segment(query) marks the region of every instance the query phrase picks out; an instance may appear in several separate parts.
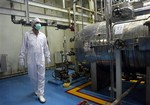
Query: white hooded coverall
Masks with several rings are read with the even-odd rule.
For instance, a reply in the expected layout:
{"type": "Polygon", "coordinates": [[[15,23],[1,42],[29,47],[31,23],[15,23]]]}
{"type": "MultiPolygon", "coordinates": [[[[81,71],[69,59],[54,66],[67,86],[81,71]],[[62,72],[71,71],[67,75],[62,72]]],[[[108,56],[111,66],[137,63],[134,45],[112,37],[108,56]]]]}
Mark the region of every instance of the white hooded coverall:
{"type": "Polygon", "coordinates": [[[45,79],[45,59],[47,63],[50,63],[50,53],[48,48],[47,41],[45,34],[39,31],[38,35],[37,36],[32,32],[34,31],[28,31],[30,32],[26,32],[24,36],[22,45],[20,54],[19,58],[20,56],[20,62],[23,63],[24,63],[24,59],[26,54],[27,54],[27,60],[28,72],[31,82],[33,83],[34,91],[38,96],[44,95],[45,79]]]}

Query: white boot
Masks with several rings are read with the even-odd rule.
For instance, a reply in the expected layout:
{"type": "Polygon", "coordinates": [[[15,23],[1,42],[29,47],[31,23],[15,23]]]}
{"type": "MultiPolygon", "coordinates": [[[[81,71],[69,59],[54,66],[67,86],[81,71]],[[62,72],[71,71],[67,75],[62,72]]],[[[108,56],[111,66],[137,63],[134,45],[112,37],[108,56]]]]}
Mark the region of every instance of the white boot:
{"type": "Polygon", "coordinates": [[[45,100],[44,96],[39,96],[39,98],[38,96],[39,100],[41,103],[45,103],[46,102],[46,98],[45,100]]]}

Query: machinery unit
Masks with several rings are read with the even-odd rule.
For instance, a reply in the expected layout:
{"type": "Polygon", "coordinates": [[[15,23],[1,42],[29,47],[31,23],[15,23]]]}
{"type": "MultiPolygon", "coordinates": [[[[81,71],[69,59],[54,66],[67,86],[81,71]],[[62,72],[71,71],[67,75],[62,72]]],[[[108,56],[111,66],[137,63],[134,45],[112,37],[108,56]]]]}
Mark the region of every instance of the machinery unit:
{"type": "MultiPolygon", "coordinates": [[[[144,73],[144,69],[145,67],[150,65],[150,60],[149,62],[150,55],[149,57],[150,43],[150,37],[148,29],[149,28],[143,24],[147,21],[148,21],[149,17],[141,19],[136,19],[132,21],[128,21],[123,23],[120,22],[120,23],[113,24],[113,39],[112,41],[108,43],[107,39],[106,30],[106,26],[105,22],[96,23],[96,24],[88,26],[79,33],[79,37],[77,37],[76,44],[75,43],[77,59],[80,62],[96,62],[102,66],[105,67],[109,66],[111,60],[114,60],[114,56],[111,56],[111,49],[116,50],[114,49],[118,49],[122,50],[122,61],[124,66],[122,67],[130,69],[130,72],[137,72],[144,73]],[[93,53],[94,50],[94,55],[93,53]]],[[[140,17],[141,18],[145,16],[140,17]]]]}
{"type": "MultiPolygon", "coordinates": [[[[108,84],[108,79],[107,81],[106,79],[106,75],[109,79],[110,64],[112,64],[114,69],[115,67],[115,62],[114,51],[119,49],[121,51],[122,65],[122,69],[126,77],[126,79],[136,78],[136,73],[145,74],[147,66],[150,66],[150,60],[149,62],[150,56],[150,36],[149,32],[148,27],[144,25],[145,21],[149,21],[149,15],[142,15],[133,20],[129,21],[120,22],[113,24],[113,30],[112,41],[108,42],[107,38],[106,29],[106,23],[104,22],[97,23],[86,27],[81,31],[76,39],[75,45],[77,61],[80,63],[84,62],[85,63],[90,65],[92,62],[96,62],[97,66],[97,74],[99,71],[98,78],[103,81],[103,75],[105,75],[105,79],[107,82],[102,82],[108,84]]],[[[100,88],[104,87],[105,86],[100,86],[100,88]]],[[[100,80],[98,84],[101,84],[100,80]]],[[[91,71],[92,73],[92,68],[91,71]]]]}

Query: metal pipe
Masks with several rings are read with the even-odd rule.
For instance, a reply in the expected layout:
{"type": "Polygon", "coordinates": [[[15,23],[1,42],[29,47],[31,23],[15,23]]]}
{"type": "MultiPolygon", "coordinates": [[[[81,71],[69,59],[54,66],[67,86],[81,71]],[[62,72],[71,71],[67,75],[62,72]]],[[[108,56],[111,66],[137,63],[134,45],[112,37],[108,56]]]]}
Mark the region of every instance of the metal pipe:
{"type": "MultiPolygon", "coordinates": [[[[76,5],[76,8],[82,9],[88,12],[95,13],[95,11],[93,11],[87,8],[82,7],[78,5],[76,5]]],[[[97,14],[101,15],[102,14],[97,12],[97,14]]]]}
{"type": "MultiPolygon", "coordinates": [[[[11,15],[11,21],[15,24],[21,24],[20,20],[15,20],[15,16],[13,15],[11,15]]],[[[10,2],[10,6],[13,10],[14,9],[14,5],[13,2],[10,2]]]]}
{"type": "Polygon", "coordinates": [[[107,33],[106,31],[107,35],[107,39],[109,42],[109,23],[108,10],[108,5],[107,0],[105,0],[105,13],[106,23],[106,27],[107,33]]]}
{"type": "MultiPolygon", "coordinates": [[[[11,15],[11,21],[15,24],[21,24],[27,26],[31,26],[31,25],[30,21],[29,23],[26,21],[22,19],[18,20],[16,20],[15,15],[11,15]]],[[[48,26],[48,23],[45,23],[41,22],[41,25],[44,26],[48,26]]],[[[63,26],[62,25],[62,27],[63,27],[63,26]]],[[[67,27],[66,26],[66,28],[67,28],[67,27]]]]}
{"type": "Polygon", "coordinates": [[[77,32],[76,29],[77,31],[76,24],[76,0],[74,0],[73,5],[73,11],[74,15],[73,13],[74,19],[73,17],[74,23],[74,33],[76,36],[77,32]]]}
{"type": "MultiPolygon", "coordinates": [[[[73,40],[77,39],[76,38],[77,32],[76,19],[76,0],[74,0],[73,3],[73,9],[74,23],[74,36],[73,40]]],[[[78,63],[77,59],[75,59],[75,63],[76,67],[75,65],[75,71],[78,72],[79,70],[78,63]]],[[[75,48],[75,50],[76,50],[76,49],[75,48]]],[[[75,55],[76,57],[76,54],[75,55]]]]}
{"type": "Polygon", "coordinates": [[[147,14],[148,17],[145,16],[144,18],[135,20],[130,20],[118,22],[115,22],[112,27],[113,27],[117,24],[121,24],[126,23],[139,21],[144,20],[146,20],[150,18],[149,14],[148,16],[147,14]],[[145,19],[145,17],[146,17],[146,18],[145,19]]]}
{"type": "MultiPolygon", "coordinates": [[[[27,2],[29,3],[29,5],[38,7],[48,9],[57,11],[61,12],[68,13],[68,10],[67,10],[63,8],[59,8],[48,5],[36,2],[31,1],[27,2]]],[[[13,2],[20,3],[24,4],[25,3],[24,0],[11,0],[13,2]]],[[[81,14],[78,12],[76,12],[76,16],[77,15],[81,16],[83,14],[81,14]]],[[[84,14],[83,15],[85,17],[90,17],[88,15],[84,14]]],[[[70,11],[70,14],[73,14],[73,11],[70,11]]],[[[9,1],[10,1],[10,0],[9,0],[9,1]]]]}
{"type": "Polygon", "coordinates": [[[150,6],[150,2],[145,2],[144,1],[143,6],[150,6]]]}
{"type": "MultiPolygon", "coordinates": [[[[26,17],[26,15],[25,11],[21,10],[12,9],[8,8],[4,8],[0,7],[0,14],[9,15],[13,15],[21,17],[26,17]]],[[[42,19],[53,20],[60,22],[64,22],[67,23],[70,21],[68,19],[56,17],[42,14],[35,13],[31,12],[33,13],[30,12],[29,15],[30,13],[30,17],[34,18],[32,17],[38,17],[42,19]]],[[[76,21],[77,24],[82,24],[82,22],[80,21],[76,21]]],[[[84,25],[87,25],[91,23],[84,22],[84,25]]]]}
{"type": "Polygon", "coordinates": [[[11,21],[15,24],[21,24],[21,21],[19,20],[15,20],[15,16],[13,15],[11,15],[11,21]]]}
{"type": "Polygon", "coordinates": [[[103,14],[104,16],[103,11],[103,0],[101,0],[101,10],[102,20],[103,22],[103,14]]]}
{"type": "Polygon", "coordinates": [[[149,13],[150,9],[150,6],[144,6],[146,7],[142,7],[140,8],[134,9],[135,16],[146,14],[149,14],[150,12],[149,13]]]}
{"type": "Polygon", "coordinates": [[[105,0],[105,11],[106,23],[107,35],[107,39],[109,43],[112,39],[112,0],[105,0]]]}
{"type": "MultiPolygon", "coordinates": [[[[107,40],[109,44],[112,39],[112,20],[111,22],[112,14],[112,0],[105,0],[104,3],[106,21],[106,26],[107,36],[107,40]]],[[[113,100],[114,96],[114,89],[113,91],[114,87],[114,70],[112,66],[113,66],[112,62],[110,62],[110,71],[111,85],[111,97],[113,100]]]]}
{"type": "Polygon", "coordinates": [[[25,0],[26,12],[26,20],[28,24],[29,22],[29,1],[27,0],[25,0]]]}
{"type": "Polygon", "coordinates": [[[82,9],[88,12],[90,12],[94,13],[95,12],[87,8],[81,7],[83,6],[76,5],[76,8],[82,9]]]}
{"type": "Polygon", "coordinates": [[[95,22],[99,21],[98,20],[97,11],[97,0],[94,0],[95,8],[95,22]]]}
{"type": "MultiPolygon", "coordinates": [[[[45,34],[47,38],[48,36],[48,30],[46,26],[45,28],[45,34]]],[[[46,14],[46,9],[44,9],[44,14],[46,14]]],[[[43,0],[44,3],[46,3],[46,0],[43,0]]],[[[49,44],[48,41],[47,39],[47,44],[49,44]]],[[[46,21],[45,19],[46,23],[48,23],[47,20],[46,21]]]]}
{"type": "MultiPolygon", "coordinates": [[[[82,30],[83,28],[83,9],[81,9],[82,19],[82,30]]],[[[81,1],[81,5],[83,8],[83,0],[79,0],[81,1]]]]}
{"type": "Polygon", "coordinates": [[[124,97],[128,95],[130,91],[137,87],[138,85],[139,83],[140,85],[140,81],[141,82],[143,78],[140,78],[137,82],[128,89],[119,97],[110,105],[118,105],[124,97]]]}
{"type": "Polygon", "coordinates": [[[63,8],[67,7],[65,5],[65,0],[62,0],[63,4],[63,8]]]}

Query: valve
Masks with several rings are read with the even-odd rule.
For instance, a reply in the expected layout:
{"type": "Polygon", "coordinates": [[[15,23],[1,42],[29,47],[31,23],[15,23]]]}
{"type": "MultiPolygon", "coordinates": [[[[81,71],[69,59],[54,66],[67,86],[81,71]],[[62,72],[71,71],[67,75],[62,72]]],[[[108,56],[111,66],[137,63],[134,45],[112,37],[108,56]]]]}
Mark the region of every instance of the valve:
{"type": "Polygon", "coordinates": [[[117,7],[113,9],[112,14],[113,17],[117,18],[121,17],[122,13],[122,10],[118,7],[117,7]]]}
{"type": "Polygon", "coordinates": [[[114,47],[117,49],[121,49],[125,47],[125,41],[121,40],[122,39],[117,39],[114,43],[114,47]]]}

